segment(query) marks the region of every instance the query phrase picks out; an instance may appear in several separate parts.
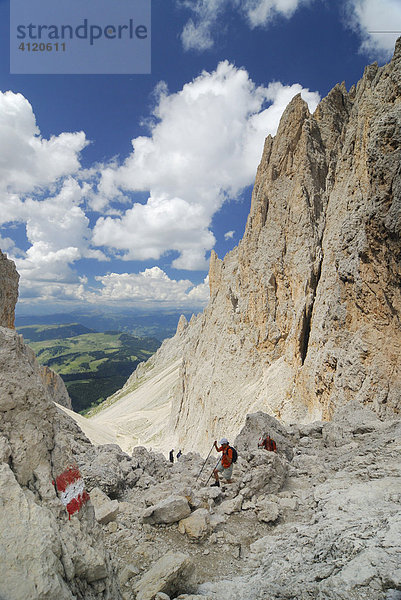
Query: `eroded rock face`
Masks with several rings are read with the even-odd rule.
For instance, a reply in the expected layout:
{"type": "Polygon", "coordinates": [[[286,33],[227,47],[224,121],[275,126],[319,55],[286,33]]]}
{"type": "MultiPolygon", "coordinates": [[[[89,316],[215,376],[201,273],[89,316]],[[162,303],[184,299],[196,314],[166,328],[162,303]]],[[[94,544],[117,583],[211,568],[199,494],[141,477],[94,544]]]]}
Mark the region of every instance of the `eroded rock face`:
{"type": "Polygon", "coordinates": [[[2,567],[0,571],[0,596],[9,600],[54,598],[67,599],[119,599],[120,594],[108,553],[104,548],[101,529],[95,520],[93,507],[88,503],[70,519],[52,482],[74,462],[74,447],[80,443],[78,435],[76,440],[64,426],[56,407],[49,399],[41,377],[40,368],[31,350],[23,344],[21,336],[11,329],[0,327],[0,477],[1,499],[0,524],[0,553],[2,567]]]}
{"type": "Polygon", "coordinates": [[[369,406],[382,418],[393,417],[401,408],[400,336],[401,290],[400,236],[401,228],[401,43],[399,39],[392,62],[380,68],[375,64],[367,67],[360,82],[348,92],[343,85],[337,85],[311,115],[305,102],[297,95],[284,112],[276,137],[267,139],[255,182],[250,213],[243,241],[221,261],[212,253],[209,273],[211,300],[205,312],[188,328],[181,375],[182,384],[174,404],[171,425],[175,430],[180,444],[186,439],[201,445],[207,431],[211,439],[223,433],[229,437],[238,432],[247,412],[263,410],[288,423],[330,419],[335,408],[354,400],[369,406]]]}
{"type": "Polygon", "coordinates": [[[15,312],[15,307],[18,296],[18,289],[19,275],[16,270],[14,263],[4,254],[0,251],[0,326],[10,328],[14,328],[15,312]]]}
{"type": "Polygon", "coordinates": [[[43,381],[47,389],[50,399],[67,408],[72,410],[71,400],[63,380],[55,371],[46,366],[41,366],[40,373],[43,381]]]}

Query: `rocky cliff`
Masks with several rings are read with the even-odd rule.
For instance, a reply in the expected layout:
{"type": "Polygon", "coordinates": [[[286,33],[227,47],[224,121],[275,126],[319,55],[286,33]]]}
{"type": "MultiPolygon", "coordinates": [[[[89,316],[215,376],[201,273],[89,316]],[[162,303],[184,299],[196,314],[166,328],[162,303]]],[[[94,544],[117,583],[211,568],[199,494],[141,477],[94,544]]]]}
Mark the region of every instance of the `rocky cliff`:
{"type": "MultiPolygon", "coordinates": [[[[39,366],[32,351],[23,343],[22,337],[9,327],[13,324],[15,303],[17,295],[18,277],[12,264],[2,254],[0,263],[2,284],[0,302],[1,325],[0,330],[0,543],[0,597],[9,600],[44,600],[103,599],[118,600],[120,595],[112,564],[103,543],[102,531],[95,519],[94,510],[89,500],[69,520],[62,489],[56,489],[58,478],[66,472],[70,473],[76,466],[75,456],[78,448],[91,445],[74,424],[61,415],[51,400],[39,366]]],[[[71,499],[79,493],[72,490],[71,499]]]]}
{"type": "Polygon", "coordinates": [[[19,276],[16,270],[14,263],[4,254],[0,251],[0,326],[10,328],[14,328],[15,312],[15,307],[18,296],[18,286],[19,276]]]}
{"type": "Polygon", "coordinates": [[[181,382],[177,389],[170,426],[176,431],[179,446],[189,439],[198,446],[224,432],[230,436],[238,432],[247,412],[262,409],[286,422],[309,422],[316,419],[330,420],[335,408],[353,400],[369,406],[382,418],[398,414],[401,406],[400,338],[401,284],[400,241],[401,219],[401,41],[399,39],[392,62],[380,68],[375,63],[366,68],[362,80],[347,93],[344,85],[337,85],[311,115],[305,102],[297,95],[284,112],[276,137],[267,137],[255,183],[251,208],[244,236],[238,247],[221,260],[212,254],[209,272],[211,299],[205,311],[188,330],[181,371],[181,382]]]}
{"type": "Polygon", "coordinates": [[[63,380],[57,373],[48,367],[42,365],[40,368],[40,374],[43,382],[48,393],[49,398],[55,402],[68,409],[72,410],[71,400],[63,380]]]}

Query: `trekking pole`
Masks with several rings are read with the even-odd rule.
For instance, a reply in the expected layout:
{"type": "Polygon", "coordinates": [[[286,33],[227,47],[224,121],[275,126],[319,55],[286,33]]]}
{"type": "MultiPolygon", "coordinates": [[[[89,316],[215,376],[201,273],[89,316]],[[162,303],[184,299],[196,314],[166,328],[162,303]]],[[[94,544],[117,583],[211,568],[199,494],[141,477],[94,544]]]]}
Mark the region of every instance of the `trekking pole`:
{"type": "Polygon", "coordinates": [[[214,447],[214,442],[205,461],[195,481],[195,483],[196,483],[200,475],[203,470],[210,455],[214,447]]]}
{"type": "Polygon", "coordinates": [[[219,458],[214,469],[213,470],[210,474],[209,477],[204,485],[206,486],[208,483],[211,477],[214,472],[215,469],[217,469],[217,467],[219,464],[221,460],[221,458],[219,458]]]}

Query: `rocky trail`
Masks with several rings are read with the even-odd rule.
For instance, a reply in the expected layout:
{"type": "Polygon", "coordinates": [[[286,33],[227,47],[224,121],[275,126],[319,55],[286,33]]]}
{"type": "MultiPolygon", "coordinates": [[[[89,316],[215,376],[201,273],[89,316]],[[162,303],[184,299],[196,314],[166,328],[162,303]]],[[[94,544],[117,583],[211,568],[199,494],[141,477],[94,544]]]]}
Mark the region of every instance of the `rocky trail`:
{"type": "Polygon", "coordinates": [[[385,600],[401,598],[401,472],[400,468],[401,424],[399,420],[381,422],[371,411],[352,404],[339,411],[332,422],[286,427],[263,413],[249,415],[244,428],[234,442],[240,453],[232,483],[219,488],[202,485],[216,463],[212,456],[197,483],[196,478],[204,461],[196,454],[183,455],[173,466],[161,455],[137,447],[130,458],[115,446],[93,447],[76,456],[87,481],[96,486],[91,495],[98,519],[102,522],[106,545],[115,558],[124,600],[219,598],[223,600],[303,599],[385,600]],[[278,442],[278,454],[257,449],[257,436],[267,428],[278,442]]]}

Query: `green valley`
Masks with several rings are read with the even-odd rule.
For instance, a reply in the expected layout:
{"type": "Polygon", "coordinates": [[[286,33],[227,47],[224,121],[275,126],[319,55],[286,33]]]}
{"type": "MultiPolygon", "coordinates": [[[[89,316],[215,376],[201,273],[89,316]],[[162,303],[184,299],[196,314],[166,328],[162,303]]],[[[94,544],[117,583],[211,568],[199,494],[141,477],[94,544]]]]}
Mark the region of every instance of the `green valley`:
{"type": "Polygon", "coordinates": [[[46,365],[58,373],[63,378],[71,398],[73,409],[83,414],[104,400],[124,385],[127,379],[139,363],[148,359],[159,347],[160,343],[156,338],[146,337],[137,337],[130,334],[116,331],[96,332],[77,323],[59,325],[33,325],[17,328],[18,332],[23,334],[25,342],[33,349],[40,364],[46,365]]]}

